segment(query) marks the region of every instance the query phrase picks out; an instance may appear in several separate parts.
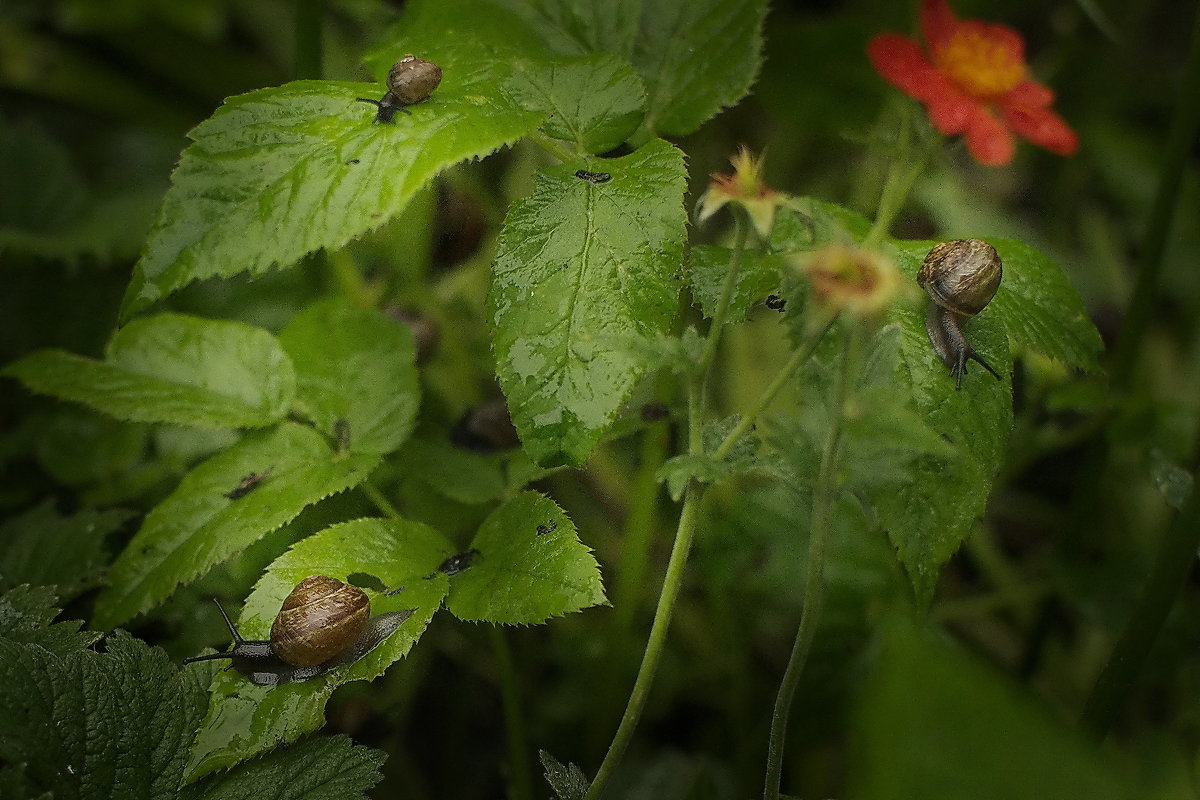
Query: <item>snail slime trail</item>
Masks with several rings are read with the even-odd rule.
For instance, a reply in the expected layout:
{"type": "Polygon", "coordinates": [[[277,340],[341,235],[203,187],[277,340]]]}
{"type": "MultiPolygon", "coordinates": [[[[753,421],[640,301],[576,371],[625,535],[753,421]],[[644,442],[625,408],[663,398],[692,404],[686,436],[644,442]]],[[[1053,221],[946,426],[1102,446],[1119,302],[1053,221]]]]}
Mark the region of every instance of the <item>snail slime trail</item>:
{"type": "Polygon", "coordinates": [[[442,70],[438,65],[409,53],[392,65],[387,78],[388,90],[380,101],[367,98],[356,98],[356,101],[369,103],[378,106],[375,121],[379,123],[393,123],[395,112],[411,113],[406,107],[426,100],[439,85],[442,78],[442,70]]]}
{"type": "Polygon", "coordinates": [[[306,680],[325,674],[342,665],[353,663],[372,651],[400,627],[416,610],[412,609],[370,616],[370,600],[362,589],[325,576],[309,576],[299,583],[285,599],[273,623],[270,640],[244,640],[218,601],[214,600],[230,631],[234,644],[229,651],[185,659],[184,663],[225,658],[231,659],[233,667],[255,684],[267,686],[306,680]]]}
{"type": "Polygon", "coordinates": [[[937,356],[949,369],[956,382],[956,389],[961,390],[963,377],[967,371],[967,360],[975,360],[998,380],[1002,377],[970,346],[961,328],[962,322],[982,311],[995,295],[1002,278],[1002,261],[993,246],[981,240],[970,239],[945,242],[934,246],[926,256],[916,279],[930,298],[926,319],[927,333],[937,356]]]}

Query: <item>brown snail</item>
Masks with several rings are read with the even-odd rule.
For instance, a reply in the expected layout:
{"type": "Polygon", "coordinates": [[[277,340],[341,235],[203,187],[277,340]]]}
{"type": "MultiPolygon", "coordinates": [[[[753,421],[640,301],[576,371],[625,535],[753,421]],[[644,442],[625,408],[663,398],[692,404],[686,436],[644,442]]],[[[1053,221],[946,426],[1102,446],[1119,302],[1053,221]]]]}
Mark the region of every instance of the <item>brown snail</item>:
{"type": "Polygon", "coordinates": [[[393,65],[389,71],[387,80],[388,90],[380,101],[367,98],[356,98],[357,101],[370,103],[377,106],[376,122],[390,123],[394,121],[394,115],[397,110],[411,115],[406,106],[424,101],[437,88],[442,78],[442,70],[438,65],[409,53],[393,65]]]}
{"type": "Polygon", "coordinates": [[[956,379],[956,388],[960,390],[967,360],[975,360],[999,380],[1001,376],[971,348],[961,329],[962,321],[979,313],[991,301],[1001,283],[1002,271],[1001,259],[993,246],[981,240],[969,239],[944,242],[933,247],[927,255],[918,273],[917,280],[930,297],[926,328],[935,352],[956,379]]]}
{"type": "Polygon", "coordinates": [[[358,660],[373,650],[400,627],[413,613],[411,609],[370,616],[370,603],[366,593],[356,587],[326,576],[309,576],[299,583],[287,597],[273,623],[269,640],[243,640],[218,601],[217,605],[233,637],[233,646],[229,651],[185,659],[184,663],[224,658],[230,658],[233,666],[256,684],[268,686],[311,679],[358,660]]]}

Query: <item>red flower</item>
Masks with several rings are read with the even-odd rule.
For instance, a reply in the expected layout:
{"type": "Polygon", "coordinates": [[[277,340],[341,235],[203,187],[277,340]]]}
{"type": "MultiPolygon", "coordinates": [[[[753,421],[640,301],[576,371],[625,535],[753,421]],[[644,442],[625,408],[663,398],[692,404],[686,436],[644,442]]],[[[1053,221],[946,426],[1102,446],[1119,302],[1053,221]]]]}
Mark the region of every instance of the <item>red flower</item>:
{"type": "Polygon", "coordinates": [[[990,166],[1002,166],[1012,159],[1016,147],[1009,130],[1033,143],[1063,156],[1075,153],[1079,142],[1073,130],[1049,108],[1055,96],[1050,89],[1028,78],[1022,36],[1009,27],[975,20],[958,20],[944,0],[922,0],[920,24],[929,57],[916,42],[898,34],[884,32],[868,44],[868,54],[874,68],[887,81],[924,104],[936,129],[944,135],[965,134],[968,151],[980,163],[990,166]]]}

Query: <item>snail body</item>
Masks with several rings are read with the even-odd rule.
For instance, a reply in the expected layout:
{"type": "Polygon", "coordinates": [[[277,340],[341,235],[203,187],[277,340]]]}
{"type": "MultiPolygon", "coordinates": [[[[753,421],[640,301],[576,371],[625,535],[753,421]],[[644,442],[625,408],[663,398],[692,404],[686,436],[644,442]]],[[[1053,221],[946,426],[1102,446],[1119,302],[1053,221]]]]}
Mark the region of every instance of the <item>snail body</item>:
{"type": "Polygon", "coordinates": [[[356,98],[356,100],[373,104],[377,106],[376,122],[393,123],[395,111],[411,114],[406,107],[423,101],[437,88],[442,78],[442,70],[438,65],[408,53],[393,65],[389,71],[387,80],[388,90],[380,101],[367,98],[356,98]]]}
{"type": "Polygon", "coordinates": [[[926,320],[926,329],[936,354],[956,380],[956,388],[960,390],[968,361],[973,359],[999,380],[1001,376],[971,347],[961,328],[962,322],[982,311],[995,295],[1002,278],[1002,262],[995,248],[981,240],[970,239],[945,242],[937,245],[927,254],[917,276],[918,283],[925,289],[930,299],[926,320]]]}
{"type": "Polygon", "coordinates": [[[326,576],[310,576],[299,583],[287,597],[273,623],[270,640],[244,640],[218,601],[217,605],[233,637],[233,646],[229,651],[186,659],[184,663],[229,657],[234,668],[248,677],[255,684],[268,686],[311,679],[358,660],[373,650],[394,632],[412,614],[412,610],[389,612],[371,617],[369,598],[361,589],[326,576]]]}

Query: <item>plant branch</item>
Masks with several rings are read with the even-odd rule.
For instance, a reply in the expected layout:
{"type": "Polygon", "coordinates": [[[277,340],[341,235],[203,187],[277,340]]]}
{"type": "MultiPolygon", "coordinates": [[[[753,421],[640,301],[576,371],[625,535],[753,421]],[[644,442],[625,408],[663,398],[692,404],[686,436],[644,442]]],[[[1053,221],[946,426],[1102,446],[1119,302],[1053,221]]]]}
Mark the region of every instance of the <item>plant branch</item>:
{"type": "Polygon", "coordinates": [[[860,326],[853,324],[848,327],[843,348],[841,369],[836,386],[833,407],[834,411],[823,447],[817,481],[814,490],[809,542],[808,561],[802,613],[790,657],[780,685],[772,717],[763,800],[778,800],[782,771],[782,759],[787,726],[794,694],[809,653],[823,602],[825,549],[832,516],[832,504],[837,492],[834,476],[842,430],[842,422],[856,366],[860,326]]]}
{"type": "Polygon", "coordinates": [[[623,716],[607,752],[585,796],[585,800],[595,800],[600,797],[612,772],[620,761],[632,738],[649,694],[665,645],[667,633],[677,598],[682,585],[686,563],[697,526],[698,511],[703,492],[702,485],[692,481],[687,487],[671,554],[661,590],[658,604],[642,661],[623,716]]]}
{"type": "Polygon", "coordinates": [[[820,327],[816,333],[806,338],[756,401],[751,410],[741,418],[736,426],[731,430],[713,453],[713,457],[718,461],[726,457],[739,440],[754,426],[758,418],[810,357],[824,336],[832,326],[836,317],[832,317],[820,327]]]}

